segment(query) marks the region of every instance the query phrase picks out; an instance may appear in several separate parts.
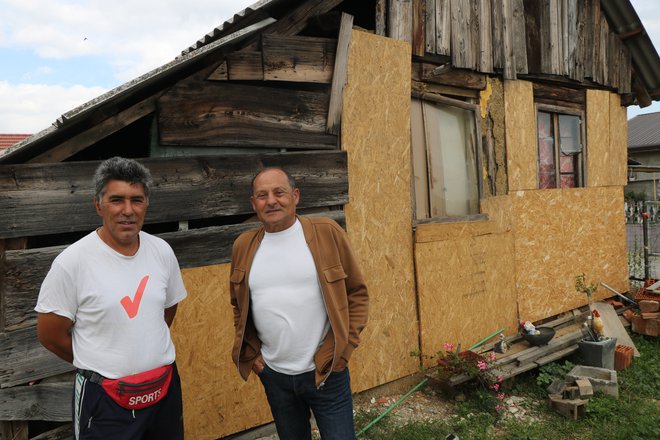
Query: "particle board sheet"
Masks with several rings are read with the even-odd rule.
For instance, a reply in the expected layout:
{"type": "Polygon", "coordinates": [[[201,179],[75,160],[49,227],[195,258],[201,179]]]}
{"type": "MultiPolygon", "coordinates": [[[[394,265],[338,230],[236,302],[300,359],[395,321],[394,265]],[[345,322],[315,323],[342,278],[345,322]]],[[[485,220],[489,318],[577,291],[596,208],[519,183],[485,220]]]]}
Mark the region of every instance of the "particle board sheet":
{"type": "Polygon", "coordinates": [[[176,347],[177,363],[182,380],[185,428],[185,437],[193,439],[214,439],[270,422],[272,418],[260,381],[255,375],[250,375],[249,380],[244,383],[231,359],[231,349],[234,337],[233,316],[229,294],[229,264],[224,264],[182,270],[188,297],[179,304],[176,317],[172,327],[172,335],[176,347]]]}
{"type": "MultiPolygon", "coordinates": [[[[626,235],[623,205],[623,189],[619,187],[603,187],[599,188],[586,188],[521,191],[512,194],[514,224],[516,285],[521,320],[533,321],[555,315],[581,306],[587,303],[586,295],[576,292],[574,287],[575,277],[581,273],[585,273],[588,284],[604,282],[619,291],[628,291],[626,235]]],[[[600,286],[594,294],[594,300],[606,298],[612,294],[600,286]]]]}
{"type": "Polygon", "coordinates": [[[362,334],[360,347],[354,352],[350,363],[353,391],[361,391],[405,376],[418,371],[418,361],[408,354],[418,348],[418,330],[414,281],[411,221],[412,216],[410,146],[410,47],[407,43],[353,30],[350,39],[347,66],[347,83],[344,90],[341,126],[342,148],[348,151],[349,202],[345,207],[346,225],[353,249],[361,265],[369,289],[370,303],[369,321],[362,334]]]}
{"type": "Polygon", "coordinates": [[[509,191],[531,189],[538,188],[537,165],[537,147],[536,124],[532,83],[518,80],[514,81],[506,80],[504,84],[505,132],[509,191]]]}
{"type": "Polygon", "coordinates": [[[627,182],[627,128],[626,109],[620,105],[619,95],[599,90],[587,90],[587,135],[586,146],[587,168],[587,187],[606,186],[625,186],[627,182]]]}
{"type": "MultiPolygon", "coordinates": [[[[421,337],[421,350],[424,355],[432,355],[441,350],[445,342],[460,344],[465,349],[501,328],[505,328],[504,335],[515,334],[517,324],[514,277],[513,238],[511,232],[499,232],[483,234],[480,227],[470,224],[474,234],[470,237],[462,235],[453,240],[449,238],[432,242],[416,243],[415,252],[418,288],[421,337]]],[[[440,229],[451,225],[437,224],[429,226],[440,229]]]]}

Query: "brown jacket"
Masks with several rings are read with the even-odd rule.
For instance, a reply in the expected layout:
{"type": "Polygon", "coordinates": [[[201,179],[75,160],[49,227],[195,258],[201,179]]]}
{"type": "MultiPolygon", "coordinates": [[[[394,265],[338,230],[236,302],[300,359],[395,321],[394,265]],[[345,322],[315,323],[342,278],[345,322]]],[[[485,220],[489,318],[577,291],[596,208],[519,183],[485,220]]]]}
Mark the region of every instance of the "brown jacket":
{"type": "MultiPolygon", "coordinates": [[[[363,277],[352,251],[345,231],[333,220],[326,218],[298,217],[302,225],[305,238],[314,260],[330,324],[330,330],[314,357],[316,368],[316,385],[321,386],[331,371],[340,371],[345,368],[353,351],[359,345],[359,336],[367,321],[368,313],[368,293],[363,277]]],[[[235,339],[232,352],[232,358],[244,380],[248,378],[255,360],[260,353],[261,344],[251,316],[248,277],[253,259],[264,235],[264,227],[241,234],[233,244],[230,283],[230,292],[234,315],[235,339]]]]}

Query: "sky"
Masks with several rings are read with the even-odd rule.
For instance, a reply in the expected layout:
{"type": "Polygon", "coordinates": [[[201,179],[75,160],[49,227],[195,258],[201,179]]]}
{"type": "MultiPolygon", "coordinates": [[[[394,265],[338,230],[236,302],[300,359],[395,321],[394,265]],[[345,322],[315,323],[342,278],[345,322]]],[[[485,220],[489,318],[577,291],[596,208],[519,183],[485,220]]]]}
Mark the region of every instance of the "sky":
{"type": "MultiPolygon", "coordinates": [[[[47,128],[63,114],[110,90],[171,61],[185,49],[257,0],[0,0],[0,133],[32,134],[47,128]]],[[[660,0],[631,0],[656,48],[660,52],[660,0]]],[[[627,108],[629,119],[637,114],[660,111],[660,101],[642,110],[635,106],[627,108]]]]}

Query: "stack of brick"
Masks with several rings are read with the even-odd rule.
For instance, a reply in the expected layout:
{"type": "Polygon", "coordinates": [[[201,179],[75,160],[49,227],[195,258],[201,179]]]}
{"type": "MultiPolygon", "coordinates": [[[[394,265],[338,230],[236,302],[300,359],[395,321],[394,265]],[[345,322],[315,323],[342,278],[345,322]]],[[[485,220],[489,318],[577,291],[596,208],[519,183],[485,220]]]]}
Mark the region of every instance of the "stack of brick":
{"type": "Polygon", "coordinates": [[[657,336],[660,330],[660,294],[647,288],[642,288],[637,294],[635,298],[639,307],[639,314],[632,315],[632,330],[637,333],[652,336],[657,336]]]}

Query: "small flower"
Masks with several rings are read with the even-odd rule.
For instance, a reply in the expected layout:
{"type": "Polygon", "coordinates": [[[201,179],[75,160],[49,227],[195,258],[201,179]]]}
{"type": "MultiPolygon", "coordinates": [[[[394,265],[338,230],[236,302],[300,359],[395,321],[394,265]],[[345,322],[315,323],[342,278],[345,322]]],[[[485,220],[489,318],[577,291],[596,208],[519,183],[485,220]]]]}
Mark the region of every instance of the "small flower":
{"type": "Polygon", "coordinates": [[[499,401],[503,401],[505,397],[505,394],[503,393],[498,393],[497,397],[499,401]]]}
{"type": "Polygon", "coordinates": [[[500,405],[497,405],[495,408],[495,410],[499,412],[500,411],[504,408],[500,405]]]}
{"type": "Polygon", "coordinates": [[[448,343],[444,343],[443,346],[444,350],[447,351],[453,351],[455,347],[454,344],[448,343]]]}
{"type": "Polygon", "coordinates": [[[494,352],[491,352],[490,355],[490,361],[494,361],[496,358],[496,356],[494,352]]]}
{"type": "Polygon", "coordinates": [[[484,371],[487,369],[487,365],[485,361],[479,361],[478,360],[477,365],[479,369],[479,370],[484,371]]]}
{"type": "Polygon", "coordinates": [[[491,386],[491,387],[493,390],[497,392],[499,390],[500,386],[500,384],[498,383],[496,383],[491,386]]]}
{"type": "Polygon", "coordinates": [[[499,383],[503,382],[504,378],[504,377],[500,375],[500,376],[497,377],[497,382],[499,383]]]}

